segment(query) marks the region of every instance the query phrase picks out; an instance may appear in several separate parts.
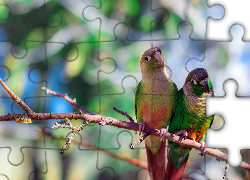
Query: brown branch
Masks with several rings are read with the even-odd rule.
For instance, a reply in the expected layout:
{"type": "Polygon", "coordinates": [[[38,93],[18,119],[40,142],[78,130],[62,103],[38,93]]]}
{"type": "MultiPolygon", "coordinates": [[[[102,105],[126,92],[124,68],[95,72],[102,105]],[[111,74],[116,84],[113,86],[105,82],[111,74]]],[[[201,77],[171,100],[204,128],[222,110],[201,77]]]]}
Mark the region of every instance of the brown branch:
{"type": "MultiPolygon", "coordinates": [[[[101,123],[105,120],[106,121],[106,125],[113,126],[120,128],[136,131],[139,131],[139,124],[132,122],[128,122],[119,120],[109,117],[107,117],[99,115],[92,115],[76,113],[33,113],[31,117],[29,117],[33,120],[38,120],[59,119],[66,119],[64,118],[73,119],[80,119],[88,121],[90,123],[96,123],[100,124],[101,123]]],[[[201,147],[200,143],[187,139],[180,141],[178,140],[182,137],[167,132],[165,135],[165,139],[175,142],[181,145],[197,149],[197,150],[201,151],[201,147]]],[[[213,156],[220,160],[228,162],[227,156],[226,154],[218,150],[219,149],[206,148],[206,154],[213,156]]],[[[145,133],[147,131],[152,135],[160,137],[160,130],[154,129],[147,127],[146,126],[143,132],[145,133]]],[[[9,121],[13,120],[14,117],[14,113],[10,113],[7,115],[0,116],[0,121],[9,121]]],[[[246,170],[250,171],[250,164],[243,161],[242,162],[239,167],[240,167],[246,170]]],[[[21,114],[15,114],[15,117],[20,117],[23,115],[21,114]]]]}
{"type": "Polygon", "coordinates": [[[134,122],[133,118],[126,113],[128,112],[123,112],[123,111],[116,109],[118,108],[113,107],[113,111],[114,110],[122,115],[123,115],[129,119],[131,121],[129,122],[134,122]]]}
{"type": "MultiPolygon", "coordinates": [[[[97,123],[103,125],[115,126],[116,127],[135,131],[139,131],[139,124],[138,124],[134,122],[128,122],[115,119],[116,118],[107,117],[99,115],[94,115],[78,113],[31,113],[33,114],[29,114],[29,118],[33,120],[38,120],[59,119],[64,119],[68,118],[69,120],[74,119],[81,119],[87,121],[89,122],[87,123],[97,123]]],[[[185,146],[197,149],[197,150],[201,151],[201,144],[192,140],[187,139],[179,141],[181,137],[180,137],[174,134],[168,133],[167,131],[164,138],[177,143],[183,146],[185,146]]],[[[206,154],[213,156],[220,160],[227,162],[228,162],[227,157],[227,155],[217,149],[207,148],[206,149],[206,154]]],[[[11,121],[15,119],[16,118],[21,118],[25,115],[24,114],[20,114],[8,113],[9,114],[0,116],[0,121],[11,121]]],[[[144,133],[147,132],[151,134],[149,135],[152,135],[160,137],[160,130],[149,128],[150,127],[145,127],[143,131],[144,133]]],[[[250,171],[250,164],[243,161],[242,162],[239,167],[244,169],[248,171],[250,171]]],[[[2,80],[0,80],[1,84],[1,86],[2,84],[8,93],[8,88],[6,84],[4,84],[2,80]]],[[[13,92],[9,90],[13,96],[16,97],[16,96],[13,92]]]]}
{"type": "Polygon", "coordinates": [[[22,98],[20,98],[11,91],[8,87],[2,80],[0,77],[0,83],[3,87],[8,93],[17,104],[29,115],[33,113],[33,111],[28,107],[29,106],[25,104],[21,99],[22,98]]]}
{"type": "MultiPolygon", "coordinates": [[[[126,157],[109,151],[101,148],[99,148],[93,145],[83,142],[76,140],[72,140],[73,143],[78,144],[83,147],[86,147],[95,150],[100,151],[100,152],[112,157],[116,159],[118,159],[129,163],[139,167],[142,168],[147,169],[147,163],[139,160],[137,159],[126,157]]],[[[65,140],[67,139],[63,137],[59,138],[55,137],[51,132],[47,131],[39,131],[39,132],[56,140],[65,140]]]]}

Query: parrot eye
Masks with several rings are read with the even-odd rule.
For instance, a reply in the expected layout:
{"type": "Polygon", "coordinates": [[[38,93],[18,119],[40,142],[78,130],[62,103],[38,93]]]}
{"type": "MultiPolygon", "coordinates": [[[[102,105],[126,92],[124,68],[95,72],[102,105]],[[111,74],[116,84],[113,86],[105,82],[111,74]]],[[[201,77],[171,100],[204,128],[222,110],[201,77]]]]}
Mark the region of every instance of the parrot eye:
{"type": "Polygon", "coordinates": [[[149,56],[145,56],[145,59],[146,61],[150,61],[151,57],[149,56]]]}
{"type": "Polygon", "coordinates": [[[191,81],[195,86],[197,83],[195,80],[191,79],[191,81]]]}

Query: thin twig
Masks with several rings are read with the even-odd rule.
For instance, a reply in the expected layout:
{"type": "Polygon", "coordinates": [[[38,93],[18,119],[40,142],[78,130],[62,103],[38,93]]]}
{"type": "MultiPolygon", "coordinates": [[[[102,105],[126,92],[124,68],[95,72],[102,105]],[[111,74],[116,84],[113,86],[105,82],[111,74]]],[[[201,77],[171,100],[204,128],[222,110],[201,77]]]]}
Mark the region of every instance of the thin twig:
{"type": "MultiPolygon", "coordinates": [[[[89,148],[95,150],[100,151],[100,152],[112,157],[116,159],[118,159],[129,163],[139,167],[142,168],[147,169],[147,163],[139,160],[137,159],[126,157],[109,151],[101,148],[99,148],[93,145],[83,142],[76,140],[72,140],[72,142],[76,144],[80,144],[80,146],[89,148]]],[[[51,132],[47,131],[40,131],[40,133],[44,133],[43,134],[52,138],[56,140],[66,140],[66,138],[60,137],[62,138],[58,138],[54,136],[51,132]]]]}
{"type": "Polygon", "coordinates": [[[148,132],[146,132],[139,140],[130,145],[130,148],[132,149],[136,148],[134,147],[138,145],[142,142],[143,142],[150,133],[148,132]]]}
{"type": "Polygon", "coordinates": [[[64,94],[58,93],[47,88],[43,87],[42,88],[45,92],[46,90],[46,93],[51,95],[64,98],[70,105],[79,110],[85,113],[91,114],[94,115],[94,113],[88,111],[84,108],[82,107],[78,104],[77,104],[75,99],[73,100],[70,98],[69,98],[67,94],[64,94]]]}
{"type": "Polygon", "coordinates": [[[70,144],[77,132],[81,131],[84,127],[88,125],[88,120],[86,123],[84,120],[84,123],[78,126],[76,126],[76,127],[71,124],[70,120],[66,118],[65,121],[65,123],[60,123],[60,124],[56,122],[55,123],[52,127],[53,128],[67,128],[72,130],[72,132],[70,136],[67,140],[64,146],[62,147],[61,148],[61,153],[59,154],[63,154],[64,153],[64,149],[65,151],[69,146],[70,144]]]}
{"type": "Polygon", "coordinates": [[[226,163],[225,170],[223,178],[224,179],[228,180],[227,175],[229,167],[229,165],[227,161],[226,163]]]}
{"type": "Polygon", "coordinates": [[[113,111],[114,110],[119,113],[123,115],[129,119],[131,121],[129,122],[134,122],[133,118],[126,113],[128,112],[123,112],[123,111],[116,109],[118,108],[113,107],[113,111]]]}
{"type": "Polygon", "coordinates": [[[12,92],[4,82],[3,82],[1,78],[0,79],[0,83],[3,87],[8,93],[17,104],[29,115],[30,115],[34,112],[28,107],[28,105],[24,103],[21,99],[22,98],[20,98],[12,92]]]}

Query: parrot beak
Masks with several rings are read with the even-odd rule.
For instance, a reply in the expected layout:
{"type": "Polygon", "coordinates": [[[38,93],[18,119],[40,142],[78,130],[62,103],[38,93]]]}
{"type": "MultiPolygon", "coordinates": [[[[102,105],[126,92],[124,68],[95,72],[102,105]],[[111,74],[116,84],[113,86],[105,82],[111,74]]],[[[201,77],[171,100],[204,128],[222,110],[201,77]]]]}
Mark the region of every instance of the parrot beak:
{"type": "Polygon", "coordinates": [[[210,91],[208,81],[206,77],[204,80],[200,81],[200,83],[204,92],[208,92],[209,94],[210,91]]]}
{"type": "Polygon", "coordinates": [[[160,52],[158,51],[157,50],[154,54],[154,59],[156,60],[158,68],[159,67],[165,66],[164,65],[164,60],[160,52]]]}

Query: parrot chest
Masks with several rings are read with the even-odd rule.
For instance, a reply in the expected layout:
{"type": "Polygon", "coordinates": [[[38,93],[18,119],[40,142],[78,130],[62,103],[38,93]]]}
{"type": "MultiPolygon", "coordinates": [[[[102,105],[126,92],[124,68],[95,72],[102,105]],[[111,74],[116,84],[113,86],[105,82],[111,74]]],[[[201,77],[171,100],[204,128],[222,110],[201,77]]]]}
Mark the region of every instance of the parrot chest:
{"type": "MultiPolygon", "coordinates": [[[[158,129],[165,128],[168,126],[175,104],[174,88],[172,83],[168,78],[159,80],[146,80],[142,81],[141,87],[139,92],[136,97],[137,123],[144,122],[146,126],[151,128],[158,129]]],[[[145,142],[153,154],[157,154],[160,147],[162,143],[159,137],[149,135],[145,140],[145,142]]]]}
{"type": "Polygon", "coordinates": [[[145,84],[139,96],[138,101],[138,117],[141,117],[142,121],[146,124],[146,126],[156,129],[159,129],[163,127],[167,127],[171,117],[175,100],[175,96],[171,95],[172,89],[169,83],[164,83],[155,81],[151,86],[146,86],[145,84]]]}
{"type": "MultiPolygon", "coordinates": [[[[146,103],[142,103],[142,107],[140,111],[141,116],[143,121],[147,127],[153,128],[156,129],[160,129],[164,127],[167,127],[168,123],[169,122],[165,120],[168,120],[169,112],[169,108],[167,104],[162,104],[159,106],[154,106],[154,108],[152,108],[152,104],[145,102],[146,103]]],[[[156,155],[162,143],[159,137],[149,135],[145,140],[145,142],[153,154],[156,155]]]]}
{"type": "Polygon", "coordinates": [[[168,120],[169,114],[169,106],[165,103],[159,104],[157,105],[153,103],[144,102],[141,104],[141,108],[140,113],[143,121],[146,125],[147,126],[152,128],[159,129],[167,126],[167,123],[163,123],[167,120],[168,120]]]}
{"type": "Polygon", "coordinates": [[[197,128],[192,128],[188,129],[188,138],[191,139],[195,139],[195,141],[199,142],[203,137],[206,132],[206,131],[209,126],[206,127],[206,125],[202,127],[201,126],[198,130],[197,128]]]}
{"type": "Polygon", "coordinates": [[[194,139],[198,142],[202,139],[207,130],[210,126],[210,124],[213,118],[207,117],[205,112],[205,98],[202,98],[198,99],[188,99],[188,101],[186,101],[187,113],[186,112],[187,118],[188,128],[188,138],[190,139],[194,139]]]}

